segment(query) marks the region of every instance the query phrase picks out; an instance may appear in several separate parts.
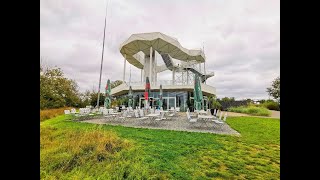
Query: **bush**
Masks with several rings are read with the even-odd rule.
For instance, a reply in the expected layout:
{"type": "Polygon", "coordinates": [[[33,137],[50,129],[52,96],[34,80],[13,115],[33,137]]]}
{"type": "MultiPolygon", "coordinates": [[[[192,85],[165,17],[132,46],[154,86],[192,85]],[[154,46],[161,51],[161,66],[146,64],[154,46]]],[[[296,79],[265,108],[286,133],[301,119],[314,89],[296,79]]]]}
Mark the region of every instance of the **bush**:
{"type": "Polygon", "coordinates": [[[220,101],[216,101],[216,100],[212,102],[212,108],[219,109],[223,108],[222,107],[222,105],[218,102],[220,101]]]}
{"type": "Polygon", "coordinates": [[[278,103],[273,101],[267,101],[263,103],[262,106],[270,110],[275,110],[280,111],[280,107],[278,103]]]}
{"type": "Polygon", "coordinates": [[[241,106],[237,107],[232,107],[228,108],[228,111],[240,113],[251,114],[249,115],[264,116],[270,116],[271,114],[271,113],[268,109],[264,107],[248,106],[241,106]]]}
{"type": "Polygon", "coordinates": [[[64,107],[62,108],[52,109],[40,110],[40,121],[42,121],[53,118],[60,115],[64,114],[64,110],[71,109],[71,107],[64,107]]]}

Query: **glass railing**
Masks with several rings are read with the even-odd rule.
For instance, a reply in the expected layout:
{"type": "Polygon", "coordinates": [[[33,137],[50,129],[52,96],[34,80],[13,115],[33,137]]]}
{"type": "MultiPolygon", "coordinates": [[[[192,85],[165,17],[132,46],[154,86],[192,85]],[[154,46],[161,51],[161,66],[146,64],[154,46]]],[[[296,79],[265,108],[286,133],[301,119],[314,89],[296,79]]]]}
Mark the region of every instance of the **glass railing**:
{"type": "MultiPolygon", "coordinates": [[[[166,85],[193,85],[193,81],[189,81],[188,84],[186,81],[176,80],[175,80],[173,84],[173,80],[160,80],[162,81],[158,81],[154,83],[155,82],[151,82],[151,85],[155,86],[166,85]]],[[[139,82],[132,82],[128,83],[130,82],[125,83],[129,86],[129,85],[134,86],[139,86],[143,85],[144,87],[145,83],[146,82],[137,81],[139,82]]]]}

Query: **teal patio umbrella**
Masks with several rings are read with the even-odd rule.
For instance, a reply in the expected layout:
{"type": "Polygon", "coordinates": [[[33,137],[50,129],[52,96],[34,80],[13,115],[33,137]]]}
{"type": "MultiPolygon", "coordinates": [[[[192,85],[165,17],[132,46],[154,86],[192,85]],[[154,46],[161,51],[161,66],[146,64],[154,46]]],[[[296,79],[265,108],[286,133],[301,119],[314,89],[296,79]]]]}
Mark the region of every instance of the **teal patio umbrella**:
{"type": "Polygon", "coordinates": [[[203,97],[201,87],[199,76],[196,74],[195,73],[194,89],[194,106],[195,110],[201,110],[202,108],[203,97]]]}
{"type": "Polygon", "coordinates": [[[158,101],[159,109],[163,106],[163,99],[162,98],[163,94],[162,85],[160,85],[159,99],[158,101]]]}
{"type": "Polygon", "coordinates": [[[128,107],[132,107],[133,105],[133,97],[132,88],[130,85],[129,89],[128,98],[129,98],[128,103],[128,107]]]}
{"type": "Polygon", "coordinates": [[[110,81],[108,78],[107,84],[105,90],[105,97],[104,106],[107,110],[108,109],[111,107],[111,94],[110,96],[111,92],[111,88],[110,81]]]}

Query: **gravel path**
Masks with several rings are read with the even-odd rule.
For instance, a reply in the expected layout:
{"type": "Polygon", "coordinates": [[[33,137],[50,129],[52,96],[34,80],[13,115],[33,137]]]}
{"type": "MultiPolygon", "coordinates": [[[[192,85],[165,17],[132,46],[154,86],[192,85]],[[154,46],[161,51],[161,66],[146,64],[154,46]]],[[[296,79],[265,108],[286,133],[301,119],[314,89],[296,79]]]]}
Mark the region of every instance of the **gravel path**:
{"type": "Polygon", "coordinates": [[[189,121],[188,121],[185,113],[179,113],[176,115],[177,116],[170,119],[162,120],[160,122],[156,122],[155,120],[146,119],[144,120],[140,120],[136,118],[126,118],[125,120],[116,118],[110,118],[106,119],[102,118],[86,120],[81,122],[100,124],[119,125],[130,127],[141,128],[158,129],[173,130],[178,131],[199,132],[208,133],[221,134],[234,135],[239,136],[240,134],[229,126],[229,125],[225,123],[221,125],[215,124],[214,122],[210,121],[207,122],[207,127],[203,121],[199,121],[194,124],[189,123],[189,121]]]}

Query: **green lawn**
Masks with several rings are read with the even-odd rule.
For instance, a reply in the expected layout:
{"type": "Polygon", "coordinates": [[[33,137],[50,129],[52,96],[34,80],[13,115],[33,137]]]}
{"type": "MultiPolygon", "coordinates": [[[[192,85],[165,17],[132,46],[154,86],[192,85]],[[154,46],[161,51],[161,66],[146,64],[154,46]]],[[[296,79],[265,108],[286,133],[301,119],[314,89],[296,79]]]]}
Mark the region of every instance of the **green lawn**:
{"type": "Polygon", "coordinates": [[[139,129],[119,126],[99,125],[66,121],[64,115],[40,123],[41,134],[40,145],[40,171],[41,179],[157,179],[280,179],[280,120],[269,118],[245,117],[228,117],[227,122],[230,126],[241,133],[242,137],[201,133],[160,130],[139,129]]]}

